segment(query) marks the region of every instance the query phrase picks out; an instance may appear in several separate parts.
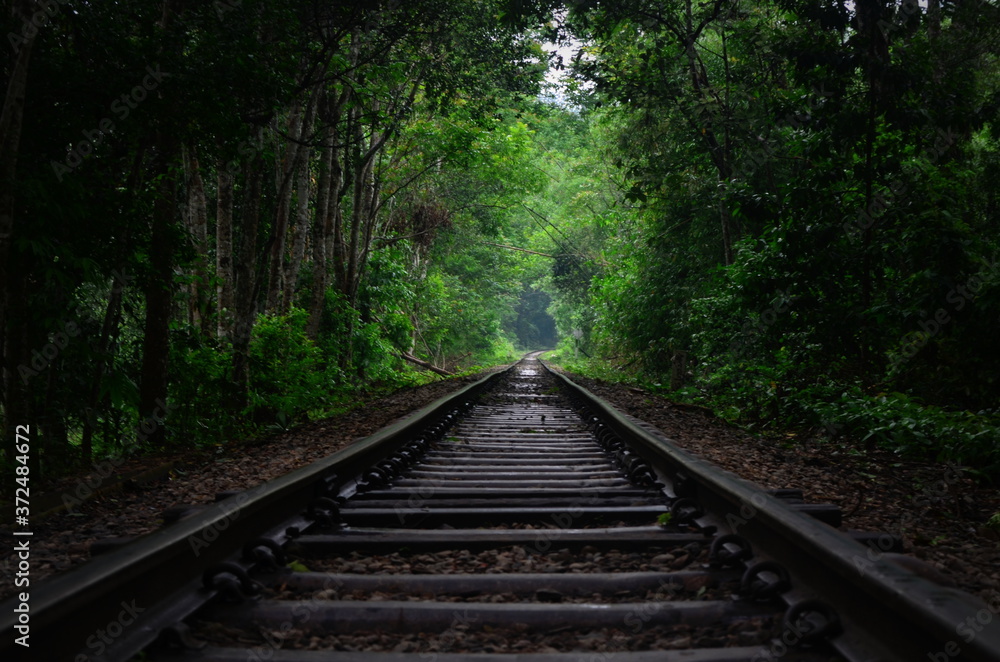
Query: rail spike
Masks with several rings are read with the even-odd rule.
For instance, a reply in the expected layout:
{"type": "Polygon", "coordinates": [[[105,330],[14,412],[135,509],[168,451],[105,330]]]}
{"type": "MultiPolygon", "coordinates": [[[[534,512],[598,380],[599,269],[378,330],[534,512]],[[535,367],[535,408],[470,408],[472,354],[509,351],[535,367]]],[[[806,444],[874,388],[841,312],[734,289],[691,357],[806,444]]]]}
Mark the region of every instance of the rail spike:
{"type": "Polygon", "coordinates": [[[672,523],[683,524],[688,524],[703,516],[705,512],[702,506],[694,500],[689,498],[681,498],[675,500],[670,507],[670,513],[672,517],[672,523]]]}
{"type": "Polygon", "coordinates": [[[741,579],[739,593],[742,599],[754,601],[766,601],[774,599],[791,589],[791,580],[787,569],[782,565],[774,561],[762,561],[746,569],[741,579]],[[776,576],[776,581],[768,581],[760,576],[764,573],[770,573],[776,576]]]}
{"type": "Polygon", "coordinates": [[[275,541],[269,538],[260,537],[250,541],[245,544],[242,551],[242,556],[244,560],[256,562],[271,571],[276,571],[285,565],[286,561],[285,550],[275,541]]]}
{"type": "Polygon", "coordinates": [[[835,609],[827,603],[819,599],[806,599],[791,605],[786,612],[783,621],[784,629],[797,637],[797,641],[788,641],[789,645],[812,645],[842,632],[843,628],[840,618],[835,609]],[[817,616],[821,619],[818,626],[814,620],[817,616]],[[801,627],[803,623],[808,624],[805,628],[801,627]]]}
{"type": "Polygon", "coordinates": [[[714,539],[710,548],[709,559],[709,567],[736,567],[753,556],[752,546],[750,542],[738,534],[728,534],[719,536],[714,539]],[[730,550],[726,545],[733,545],[739,548],[735,552],[730,550]]]}
{"type": "Polygon", "coordinates": [[[324,528],[330,528],[340,524],[341,521],[339,504],[335,500],[328,497],[321,497],[311,502],[305,515],[317,522],[318,525],[324,528]]]}
{"type": "Polygon", "coordinates": [[[239,602],[259,596],[261,587],[251,579],[246,570],[241,566],[232,562],[224,562],[212,566],[206,569],[202,577],[202,584],[206,589],[218,591],[223,600],[230,602],[239,602]]]}

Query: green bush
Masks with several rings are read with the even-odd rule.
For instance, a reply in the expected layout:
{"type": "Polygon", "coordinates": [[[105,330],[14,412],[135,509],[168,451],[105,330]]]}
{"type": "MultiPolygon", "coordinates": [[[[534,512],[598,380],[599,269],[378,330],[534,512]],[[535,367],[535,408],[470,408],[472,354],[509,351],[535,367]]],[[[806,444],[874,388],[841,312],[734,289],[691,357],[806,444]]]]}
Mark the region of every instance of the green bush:
{"type": "Polygon", "coordinates": [[[992,479],[1000,475],[1000,416],[991,411],[951,411],[922,404],[904,393],[884,393],[873,396],[866,395],[856,386],[828,399],[816,398],[820,393],[803,391],[796,394],[797,405],[804,411],[812,413],[816,422],[821,423],[829,430],[848,434],[857,439],[874,444],[905,456],[967,465],[975,474],[992,479]]]}
{"type": "Polygon", "coordinates": [[[398,376],[394,367],[400,362],[395,356],[396,351],[392,344],[383,334],[382,324],[370,323],[362,326],[356,330],[353,340],[354,351],[353,355],[355,368],[368,381],[374,383],[394,383],[398,376]]]}
{"type": "Polygon", "coordinates": [[[241,417],[220,416],[219,412],[231,410],[232,401],[231,369],[232,359],[231,346],[227,343],[212,343],[195,334],[190,334],[186,342],[174,341],[171,348],[171,403],[176,406],[170,413],[166,424],[173,440],[179,445],[198,445],[214,443],[227,435],[242,432],[241,417]]]}
{"type": "Polygon", "coordinates": [[[303,309],[294,308],[286,315],[261,315],[254,328],[250,346],[250,395],[247,414],[257,423],[287,423],[301,420],[309,410],[323,407],[334,381],[326,376],[321,352],[304,331],[309,317],[303,309]]]}
{"type": "Polygon", "coordinates": [[[513,342],[507,337],[503,335],[498,335],[489,339],[489,343],[486,348],[474,353],[473,358],[478,365],[485,366],[489,366],[515,361],[523,354],[515,346],[513,342]]]}

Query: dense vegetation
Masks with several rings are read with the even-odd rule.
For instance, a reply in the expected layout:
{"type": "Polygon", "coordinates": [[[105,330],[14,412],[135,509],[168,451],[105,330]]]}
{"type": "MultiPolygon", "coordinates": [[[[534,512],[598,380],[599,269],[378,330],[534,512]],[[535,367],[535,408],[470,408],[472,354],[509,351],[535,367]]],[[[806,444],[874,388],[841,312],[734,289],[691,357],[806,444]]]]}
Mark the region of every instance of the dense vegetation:
{"type": "Polygon", "coordinates": [[[529,166],[530,144],[516,109],[538,92],[546,57],[525,30],[527,14],[505,12],[502,2],[300,2],[273,0],[185,3],[174,0],[73,4],[16,1],[5,18],[7,89],[3,113],[0,221],[5,441],[17,424],[32,424],[35,468],[47,472],[89,463],[95,456],[208,444],[331,410],[362,388],[395,385],[416,379],[415,360],[442,371],[510,358],[517,338],[522,267],[504,239],[509,206],[541,185],[529,166]]]}
{"type": "Polygon", "coordinates": [[[559,345],[561,359],[584,370],[612,370],[711,407],[747,425],[812,427],[919,455],[970,464],[984,476],[1000,472],[1000,349],[990,341],[1000,317],[1000,235],[995,226],[997,203],[1000,17],[993,2],[802,1],[530,1],[296,2],[289,0],[153,1],[76,5],[15,0],[4,18],[6,92],[0,129],[0,329],[3,351],[4,464],[10,462],[15,424],[33,424],[36,469],[52,474],[104,456],[209,444],[330,412],[366,388],[389,387],[511,357],[520,349],[559,345]],[[548,60],[569,77],[545,91],[548,60]],[[563,56],[546,55],[544,42],[563,42],[563,56]]]}
{"type": "Polygon", "coordinates": [[[603,262],[587,261],[589,285],[586,295],[566,289],[580,323],[581,349],[635,370],[641,378],[701,401],[748,425],[814,426],[832,434],[846,433],[905,452],[967,463],[984,474],[1000,472],[1000,350],[991,340],[1000,319],[1000,246],[997,223],[998,104],[1000,100],[1000,25],[996,3],[984,2],[797,2],[684,2],[628,0],[611,4],[583,2],[570,15],[570,23],[587,45],[575,66],[582,104],[604,159],[617,165],[619,200],[612,212],[594,215],[592,225],[615,229],[602,245],[603,262]]]}

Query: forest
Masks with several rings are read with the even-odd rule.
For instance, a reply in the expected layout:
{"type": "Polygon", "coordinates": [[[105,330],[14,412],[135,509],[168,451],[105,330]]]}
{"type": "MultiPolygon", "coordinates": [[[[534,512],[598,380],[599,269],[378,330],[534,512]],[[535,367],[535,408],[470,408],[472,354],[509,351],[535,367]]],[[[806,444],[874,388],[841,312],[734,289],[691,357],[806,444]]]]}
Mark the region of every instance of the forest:
{"type": "Polygon", "coordinates": [[[14,474],[16,425],[33,426],[32,475],[54,477],[106,459],[217,445],[329,415],[349,406],[359,393],[393,389],[512,360],[525,350],[543,349],[572,372],[632,382],[758,431],[807,430],[830,440],[843,436],[910,457],[959,464],[985,481],[1000,475],[1000,235],[1000,9],[994,0],[682,0],[356,0],[74,1],[11,0],[3,14],[5,95],[0,126],[0,327],[3,445],[0,468],[6,488],[14,474]]]}

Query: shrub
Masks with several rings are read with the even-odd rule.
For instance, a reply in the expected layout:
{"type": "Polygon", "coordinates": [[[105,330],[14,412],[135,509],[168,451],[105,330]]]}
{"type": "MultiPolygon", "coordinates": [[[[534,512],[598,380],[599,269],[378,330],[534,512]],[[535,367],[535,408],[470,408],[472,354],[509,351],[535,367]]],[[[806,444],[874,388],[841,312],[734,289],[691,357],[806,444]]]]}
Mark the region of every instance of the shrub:
{"type": "Polygon", "coordinates": [[[304,331],[309,317],[305,310],[294,308],[286,315],[261,315],[254,328],[250,346],[250,395],[247,414],[257,423],[288,422],[302,419],[309,410],[321,407],[325,402],[331,384],[325,375],[321,353],[304,331]]]}
{"type": "Polygon", "coordinates": [[[1000,475],[1000,446],[995,442],[1000,436],[1000,416],[995,412],[950,411],[934,406],[923,405],[904,393],[883,393],[872,396],[865,395],[858,387],[853,387],[826,401],[814,398],[815,394],[799,394],[802,408],[813,412],[817,420],[828,427],[903,455],[967,465],[974,474],[991,479],[1000,475]]]}
{"type": "Polygon", "coordinates": [[[230,434],[241,432],[240,417],[220,416],[219,412],[231,409],[232,386],[230,379],[230,369],[232,362],[231,346],[227,343],[214,343],[192,333],[182,342],[177,339],[172,343],[170,362],[171,369],[170,402],[176,407],[170,412],[167,427],[175,444],[182,445],[190,444],[199,445],[213,443],[230,434]]]}

